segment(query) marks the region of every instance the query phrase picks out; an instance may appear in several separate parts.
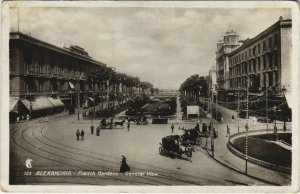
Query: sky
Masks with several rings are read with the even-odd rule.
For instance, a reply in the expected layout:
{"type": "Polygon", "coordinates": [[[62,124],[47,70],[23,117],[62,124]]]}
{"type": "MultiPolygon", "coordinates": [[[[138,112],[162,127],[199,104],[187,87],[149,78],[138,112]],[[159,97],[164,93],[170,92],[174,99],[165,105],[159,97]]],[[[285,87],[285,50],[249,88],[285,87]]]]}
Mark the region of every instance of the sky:
{"type": "Polygon", "coordinates": [[[176,8],[166,7],[162,8],[136,7],[99,7],[95,8],[69,7],[21,7],[19,11],[19,18],[16,10],[11,10],[11,31],[17,31],[19,25],[19,31],[60,47],[74,45],[82,46],[94,60],[100,61],[111,67],[115,67],[116,71],[139,77],[143,81],[148,81],[156,87],[163,89],[178,89],[181,83],[194,73],[206,77],[211,66],[215,64],[215,58],[216,44],[228,30],[233,29],[238,32],[240,40],[254,37],[277,21],[281,15],[285,18],[291,18],[289,9],[279,8],[249,9],[235,8],[226,9],[216,8],[176,8]]]}

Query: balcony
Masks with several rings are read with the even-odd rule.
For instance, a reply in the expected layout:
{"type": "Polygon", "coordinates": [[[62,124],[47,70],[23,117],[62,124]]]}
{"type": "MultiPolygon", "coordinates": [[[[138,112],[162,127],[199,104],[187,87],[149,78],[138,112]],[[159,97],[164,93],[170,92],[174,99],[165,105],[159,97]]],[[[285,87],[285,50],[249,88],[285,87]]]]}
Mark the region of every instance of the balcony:
{"type": "Polygon", "coordinates": [[[277,51],[278,49],[276,45],[272,47],[271,50],[273,51],[277,51]]]}
{"type": "Polygon", "coordinates": [[[272,49],[268,48],[264,50],[263,50],[262,54],[264,55],[271,52],[271,50],[272,49]]]}

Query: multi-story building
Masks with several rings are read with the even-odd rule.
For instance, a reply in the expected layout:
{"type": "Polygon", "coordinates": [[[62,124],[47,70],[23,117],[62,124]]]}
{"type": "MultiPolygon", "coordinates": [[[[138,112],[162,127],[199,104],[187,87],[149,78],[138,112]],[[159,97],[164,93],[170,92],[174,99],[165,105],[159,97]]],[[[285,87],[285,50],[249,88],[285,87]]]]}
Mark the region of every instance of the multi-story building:
{"type": "Polygon", "coordinates": [[[97,105],[102,109],[114,107],[126,102],[131,94],[134,93],[133,88],[139,87],[139,79],[125,74],[116,73],[112,68],[107,67],[107,65],[98,61],[92,59],[84,49],[78,46],[71,46],[68,48],[61,48],[50,44],[19,32],[12,32],[10,35],[9,47],[10,85],[10,111],[18,112],[20,114],[29,113],[34,115],[34,113],[49,109],[63,107],[71,108],[81,106],[86,108],[90,104],[94,106],[97,105]]]}
{"type": "Polygon", "coordinates": [[[253,38],[245,41],[243,45],[228,54],[229,60],[229,75],[230,85],[229,90],[241,93],[244,97],[248,88],[249,93],[256,94],[265,92],[266,89],[273,91],[278,91],[280,94],[282,89],[286,90],[286,95],[290,96],[291,88],[291,47],[292,49],[291,33],[292,21],[289,19],[284,19],[280,17],[279,21],[275,23],[271,26],[253,38]]]}
{"type": "Polygon", "coordinates": [[[217,88],[219,97],[221,101],[225,101],[228,93],[229,87],[229,60],[228,55],[234,50],[240,46],[239,38],[238,34],[234,30],[230,30],[229,32],[228,30],[224,36],[223,40],[220,40],[217,44],[216,58],[217,84],[217,88]]]}

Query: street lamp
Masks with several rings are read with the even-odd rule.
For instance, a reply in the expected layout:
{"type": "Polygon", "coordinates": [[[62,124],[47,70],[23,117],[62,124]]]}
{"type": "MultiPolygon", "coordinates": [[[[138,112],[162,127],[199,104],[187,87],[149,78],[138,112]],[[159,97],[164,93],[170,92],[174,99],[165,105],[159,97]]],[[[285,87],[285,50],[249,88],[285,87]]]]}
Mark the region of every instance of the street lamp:
{"type": "Polygon", "coordinates": [[[267,133],[268,131],[268,88],[266,85],[266,121],[267,133]]]}
{"type": "MultiPolygon", "coordinates": [[[[283,130],[286,131],[286,117],[284,117],[283,120],[283,130]]],[[[286,89],[284,85],[282,89],[282,90],[284,98],[285,98],[286,89]]]]}
{"type": "Polygon", "coordinates": [[[245,174],[247,174],[247,169],[248,153],[248,132],[249,128],[248,124],[249,118],[249,109],[248,105],[249,101],[249,78],[247,78],[247,91],[246,96],[247,94],[246,99],[247,97],[246,106],[247,110],[246,114],[247,112],[246,116],[247,120],[245,127],[246,132],[245,147],[245,174]]]}
{"type": "Polygon", "coordinates": [[[239,122],[240,108],[240,82],[238,82],[238,109],[237,113],[238,127],[238,135],[239,133],[239,122]]]}

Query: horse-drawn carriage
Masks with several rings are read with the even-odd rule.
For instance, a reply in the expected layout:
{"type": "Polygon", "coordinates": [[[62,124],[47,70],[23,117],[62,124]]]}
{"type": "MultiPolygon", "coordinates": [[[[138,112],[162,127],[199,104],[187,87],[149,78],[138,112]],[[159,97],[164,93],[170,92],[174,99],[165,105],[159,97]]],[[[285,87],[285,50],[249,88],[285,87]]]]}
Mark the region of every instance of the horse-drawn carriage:
{"type": "Polygon", "coordinates": [[[190,145],[185,146],[181,144],[181,137],[178,135],[171,135],[162,138],[162,143],[159,144],[161,145],[159,148],[159,154],[167,156],[169,156],[181,158],[183,156],[181,155],[186,155],[187,160],[188,159],[191,159],[192,155],[193,150],[194,151],[193,147],[189,144],[190,145]]]}
{"type": "Polygon", "coordinates": [[[193,145],[201,145],[202,141],[201,136],[202,135],[199,130],[192,128],[194,129],[186,129],[183,135],[182,136],[182,140],[184,144],[189,144],[189,143],[193,145]]]}
{"type": "Polygon", "coordinates": [[[115,123],[112,117],[109,121],[109,118],[107,122],[107,119],[103,118],[100,123],[101,130],[102,129],[113,129],[114,126],[115,128],[118,126],[122,127],[123,129],[124,127],[125,120],[119,121],[115,121],[115,123]]]}
{"type": "Polygon", "coordinates": [[[148,123],[148,120],[146,116],[128,116],[128,118],[127,118],[129,122],[133,122],[137,124],[138,125],[148,125],[149,121],[148,123]]]}

